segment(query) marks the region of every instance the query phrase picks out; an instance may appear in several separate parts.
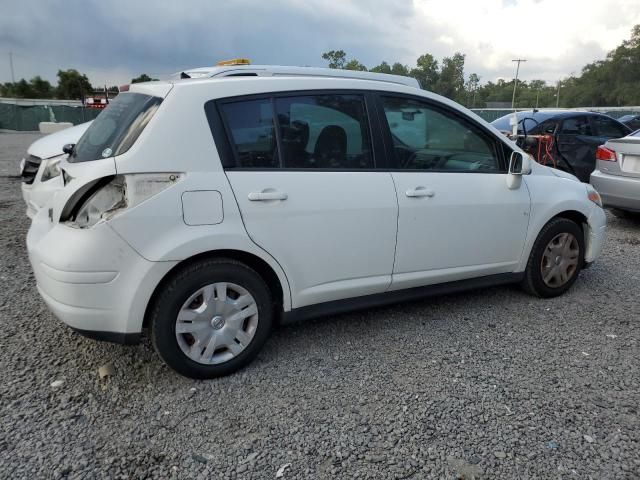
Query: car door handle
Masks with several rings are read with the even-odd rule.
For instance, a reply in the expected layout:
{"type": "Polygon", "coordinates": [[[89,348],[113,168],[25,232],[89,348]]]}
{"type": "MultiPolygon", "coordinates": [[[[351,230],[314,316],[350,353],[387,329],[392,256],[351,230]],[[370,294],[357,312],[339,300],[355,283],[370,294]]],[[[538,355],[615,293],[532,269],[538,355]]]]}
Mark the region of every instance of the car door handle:
{"type": "Polygon", "coordinates": [[[420,197],[434,197],[436,193],[432,190],[421,186],[415,187],[417,188],[407,190],[406,192],[406,196],[411,198],[420,197]]]}
{"type": "Polygon", "coordinates": [[[251,201],[271,201],[278,200],[285,201],[288,197],[287,193],[271,190],[271,191],[267,190],[260,192],[250,192],[248,195],[248,199],[251,201]]]}

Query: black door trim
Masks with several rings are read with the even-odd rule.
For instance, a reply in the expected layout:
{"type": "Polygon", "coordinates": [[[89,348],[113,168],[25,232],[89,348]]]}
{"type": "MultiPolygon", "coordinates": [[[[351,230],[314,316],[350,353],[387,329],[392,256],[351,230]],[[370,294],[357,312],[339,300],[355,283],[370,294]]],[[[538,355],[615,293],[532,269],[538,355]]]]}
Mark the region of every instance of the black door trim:
{"type": "Polygon", "coordinates": [[[492,275],[407,289],[357,297],[312,305],[294,309],[283,314],[283,321],[287,322],[304,320],[317,317],[334,315],[367,308],[372,308],[391,304],[459,292],[468,290],[515,283],[522,281],[524,277],[524,272],[492,275]]]}

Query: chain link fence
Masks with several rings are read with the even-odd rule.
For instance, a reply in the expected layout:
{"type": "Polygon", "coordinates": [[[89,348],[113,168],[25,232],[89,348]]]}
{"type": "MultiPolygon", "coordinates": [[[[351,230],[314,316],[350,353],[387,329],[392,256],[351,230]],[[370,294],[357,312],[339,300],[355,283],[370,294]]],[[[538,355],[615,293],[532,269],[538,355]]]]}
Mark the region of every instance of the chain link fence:
{"type": "Polygon", "coordinates": [[[14,130],[19,131],[39,131],[39,122],[69,122],[75,125],[92,120],[97,117],[101,110],[79,106],[57,105],[20,105],[0,102],[0,129],[14,130]]]}

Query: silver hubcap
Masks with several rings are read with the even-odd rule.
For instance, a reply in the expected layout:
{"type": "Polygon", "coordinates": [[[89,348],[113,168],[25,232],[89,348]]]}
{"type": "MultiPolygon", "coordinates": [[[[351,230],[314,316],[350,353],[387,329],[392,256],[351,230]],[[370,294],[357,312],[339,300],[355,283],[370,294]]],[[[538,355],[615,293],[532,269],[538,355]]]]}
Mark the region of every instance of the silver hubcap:
{"type": "Polygon", "coordinates": [[[545,249],[542,259],[541,266],[541,271],[543,280],[546,285],[553,288],[557,288],[562,286],[570,280],[576,271],[579,260],[579,245],[577,239],[571,233],[562,233],[555,236],[549,243],[545,249]]]}
{"type": "Polygon", "coordinates": [[[196,362],[207,365],[224,363],[238,355],[249,345],[255,334],[258,324],[258,309],[255,300],[247,290],[237,284],[220,282],[200,288],[187,299],[179,311],[175,327],[176,339],[183,353],[196,362]]]}

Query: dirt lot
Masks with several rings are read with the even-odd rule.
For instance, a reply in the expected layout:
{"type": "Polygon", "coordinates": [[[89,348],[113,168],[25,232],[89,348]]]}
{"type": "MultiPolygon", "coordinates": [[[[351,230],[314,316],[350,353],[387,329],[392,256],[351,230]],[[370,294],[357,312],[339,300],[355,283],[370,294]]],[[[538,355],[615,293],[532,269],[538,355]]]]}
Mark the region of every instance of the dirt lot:
{"type": "Polygon", "coordinates": [[[197,382],[180,377],[163,365],[146,340],[139,346],[126,347],[95,342],[74,334],[50,314],[37,294],[23,241],[29,225],[16,176],[18,160],[36,135],[0,133],[0,328],[0,478],[275,478],[279,468],[286,478],[539,478],[614,479],[640,477],[640,374],[640,224],[610,217],[610,229],[603,256],[564,297],[550,300],[532,298],[513,287],[494,288],[286,326],[276,331],[255,363],[238,374],[215,381],[197,382]],[[111,362],[116,374],[104,380],[98,378],[98,367],[111,362]]]}

